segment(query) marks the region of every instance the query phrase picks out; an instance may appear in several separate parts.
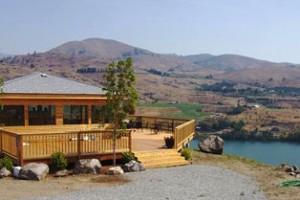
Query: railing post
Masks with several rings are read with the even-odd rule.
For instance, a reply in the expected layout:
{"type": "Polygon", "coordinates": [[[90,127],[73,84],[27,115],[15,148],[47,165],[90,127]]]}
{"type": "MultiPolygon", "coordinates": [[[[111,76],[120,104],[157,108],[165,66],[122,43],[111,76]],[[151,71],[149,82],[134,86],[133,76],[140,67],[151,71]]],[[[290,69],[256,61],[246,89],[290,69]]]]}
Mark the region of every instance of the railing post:
{"type": "Polygon", "coordinates": [[[23,136],[19,135],[15,136],[18,138],[16,138],[17,140],[17,144],[16,144],[18,148],[18,155],[19,165],[22,166],[23,166],[23,136]]]}
{"type": "Polygon", "coordinates": [[[77,148],[78,154],[78,159],[82,158],[81,157],[81,136],[80,138],[81,135],[79,131],[77,134],[77,146],[78,150],[77,148]]]}
{"type": "Polygon", "coordinates": [[[131,135],[132,131],[133,130],[129,130],[129,151],[132,152],[132,133],[131,135]]]}

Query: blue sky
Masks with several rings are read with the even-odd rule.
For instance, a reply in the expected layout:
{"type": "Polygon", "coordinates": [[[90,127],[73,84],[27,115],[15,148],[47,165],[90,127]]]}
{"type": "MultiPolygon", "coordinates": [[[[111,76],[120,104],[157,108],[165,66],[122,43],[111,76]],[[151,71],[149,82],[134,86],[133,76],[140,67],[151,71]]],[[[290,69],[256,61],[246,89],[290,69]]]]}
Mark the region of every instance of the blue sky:
{"type": "Polygon", "coordinates": [[[100,38],[111,39],[159,53],[175,53],[179,55],[206,53],[217,55],[229,53],[243,55],[271,61],[300,63],[300,1],[290,0],[179,0],[47,0],[0,0],[0,22],[1,26],[0,33],[0,52],[12,54],[26,54],[34,51],[43,52],[69,41],[90,38],[100,38]]]}

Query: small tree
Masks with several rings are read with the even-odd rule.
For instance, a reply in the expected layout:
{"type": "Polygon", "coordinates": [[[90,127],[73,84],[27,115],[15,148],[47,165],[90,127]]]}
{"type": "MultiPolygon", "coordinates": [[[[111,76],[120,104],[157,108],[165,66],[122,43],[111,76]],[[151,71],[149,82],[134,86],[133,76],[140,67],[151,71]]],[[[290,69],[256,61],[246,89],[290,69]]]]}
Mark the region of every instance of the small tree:
{"type": "Polygon", "coordinates": [[[128,114],[133,114],[135,109],[136,103],[138,99],[138,92],[136,88],[136,79],[132,65],[132,58],[128,58],[125,60],[121,60],[116,63],[114,62],[110,63],[107,69],[106,73],[104,77],[105,81],[104,85],[105,85],[107,92],[106,94],[107,98],[107,102],[106,111],[110,113],[111,118],[113,125],[113,165],[116,166],[116,141],[117,133],[118,129],[125,129],[124,121],[128,116],[128,114]]]}

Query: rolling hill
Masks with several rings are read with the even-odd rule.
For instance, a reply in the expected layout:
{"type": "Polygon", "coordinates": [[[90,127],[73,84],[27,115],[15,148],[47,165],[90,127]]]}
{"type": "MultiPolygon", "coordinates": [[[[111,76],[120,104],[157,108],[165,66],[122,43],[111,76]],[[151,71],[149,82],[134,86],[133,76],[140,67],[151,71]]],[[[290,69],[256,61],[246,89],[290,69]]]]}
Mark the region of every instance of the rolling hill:
{"type": "MultiPolygon", "coordinates": [[[[194,89],[196,85],[205,83],[209,84],[217,81],[224,80],[245,84],[253,85],[258,83],[262,85],[281,85],[294,86],[298,87],[300,84],[300,70],[299,65],[288,63],[276,63],[238,55],[229,54],[216,56],[208,54],[200,54],[196,55],[182,56],[171,54],[159,54],[145,49],[132,46],[113,40],[94,38],[78,41],[72,41],[65,43],[46,52],[23,55],[18,55],[3,59],[0,63],[0,72],[3,77],[7,79],[37,71],[41,71],[47,73],[66,77],[94,84],[101,84],[104,72],[108,64],[112,61],[116,61],[130,56],[133,58],[135,70],[138,78],[138,87],[145,101],[152,99],[163,101],[170,101],[193,102],[208,101],[207,97],[196,93],[194,89]],[[94,68],[91,71],[81,70],[86,68],[94,68]],[[154,74],[153,69],[160,73],[154,74]],[[151,97],[147,96],[151,93],[151,97]],[[208,76],[212,78],[207,79],[208,76]]],[[[215,96],[213,101],[218,101],[215,96]]]]}

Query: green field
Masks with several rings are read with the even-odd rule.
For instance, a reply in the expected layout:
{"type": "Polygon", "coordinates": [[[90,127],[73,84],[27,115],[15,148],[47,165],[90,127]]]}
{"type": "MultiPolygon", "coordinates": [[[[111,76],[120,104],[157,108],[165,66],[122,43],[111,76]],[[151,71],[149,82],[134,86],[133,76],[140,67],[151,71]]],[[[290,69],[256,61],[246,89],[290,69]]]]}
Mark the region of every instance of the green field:
{"type": "Polygon", "coordinates": [[[180,104],[162,103],[153,103],[149,104],[142,104],[137,107],[174,107],[180,110],[182,112],[176,113],[167,113],[166,112],[165,117],[179,118],[183,118],[192,119],[198,120],[205,116],[209,115],[211,113],[203,112],[202,111],[202,106],[199,104],[180,104]]]}

